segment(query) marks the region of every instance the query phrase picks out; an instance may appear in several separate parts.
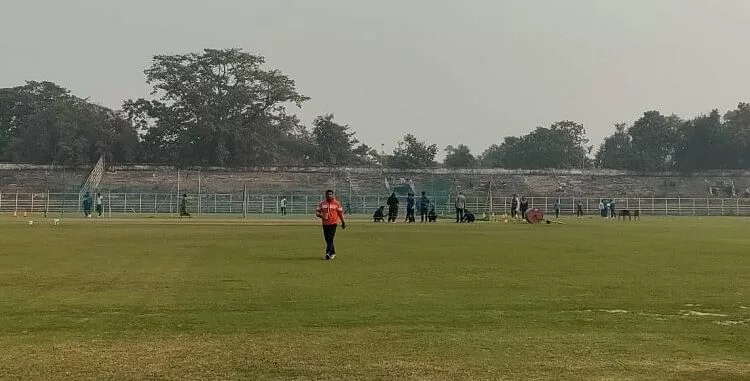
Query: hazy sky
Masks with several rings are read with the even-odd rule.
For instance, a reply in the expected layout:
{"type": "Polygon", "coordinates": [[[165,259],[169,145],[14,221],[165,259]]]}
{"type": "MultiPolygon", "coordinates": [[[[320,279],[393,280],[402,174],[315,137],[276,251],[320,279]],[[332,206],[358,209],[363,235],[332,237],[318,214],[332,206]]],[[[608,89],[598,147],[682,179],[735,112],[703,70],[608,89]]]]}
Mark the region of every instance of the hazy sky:
{"type": "Polygon", "coordinates": [[[465,142],[476,154],[508,135],[517,135],[564,118],[583,122],[595,145],[612,132],[614,123],[635,120],[644,110],[655,109],[688,117],[717,108],[724,111],[750,98],[750,0],[465,0],[461,1],[383,0],[369,1],[347,0],[211,0],[116,0],[0,0],[0,87],[18,86],[26,80],[50,80],[70,88],[75,94],[117,109],[124,99],[147,96],[143,72],[154,54],[194,52],[204,48],[240,47],[267,57],[269,67],[277,67],[296,80],[299,91],[313,99],[298,113],[308,125],[317,114],[334,113],[338,121],[350,125],[364,142],[378,148],[383,142],[388,150],[407,131],[440,146],[465,142]]]}

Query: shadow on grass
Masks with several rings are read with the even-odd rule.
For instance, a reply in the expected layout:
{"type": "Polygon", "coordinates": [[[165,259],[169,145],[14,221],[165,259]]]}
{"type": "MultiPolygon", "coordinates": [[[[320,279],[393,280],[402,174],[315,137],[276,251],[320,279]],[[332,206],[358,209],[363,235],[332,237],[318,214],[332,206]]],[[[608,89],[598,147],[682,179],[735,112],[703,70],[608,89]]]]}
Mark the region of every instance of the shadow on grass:
{"type": "Polygon", "coordinates": [[[262,258],[263,261],[274,262],[278,261],[281,262],[295,262],[318,261],[326,261],[322,256],[301,256],[299,257],[266,257],[262,258]]]}

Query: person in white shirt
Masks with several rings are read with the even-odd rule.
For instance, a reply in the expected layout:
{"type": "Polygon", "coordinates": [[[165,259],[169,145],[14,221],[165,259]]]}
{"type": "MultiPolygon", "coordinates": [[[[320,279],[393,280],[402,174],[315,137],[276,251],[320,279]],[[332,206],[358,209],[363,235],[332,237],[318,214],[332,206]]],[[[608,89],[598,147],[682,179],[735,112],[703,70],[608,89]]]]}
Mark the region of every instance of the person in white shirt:
{"type": "Polygon", "coordinates": [[[463,222],[464,212],[466,204],[466,198],[463,192],[459,192],[459,193],[455,201],[456,217],[456,223],[458,223],[463,222]]]}
{"type": "Polygon", "coordinates": [[[96,200],[96,211],[98,215],[98,219],[102,217],[103,209],[103,198],[101,194],[102,193],[97,193],[96,200]]]}
{"type": "Polygon", "coordinates": [[[280,202],[280,208],[281,214],[282,216],[286,216],[287,202],[286,198],[282,198],[282,199],[280,202]]]}

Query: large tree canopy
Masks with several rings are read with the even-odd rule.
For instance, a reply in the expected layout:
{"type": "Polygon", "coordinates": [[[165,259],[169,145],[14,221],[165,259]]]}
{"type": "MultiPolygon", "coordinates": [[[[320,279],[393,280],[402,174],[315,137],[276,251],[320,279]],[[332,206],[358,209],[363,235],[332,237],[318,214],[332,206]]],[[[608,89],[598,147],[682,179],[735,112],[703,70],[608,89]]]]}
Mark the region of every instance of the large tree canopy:
{"type": "Polygon", "coordinates": [[[393,150],[393,155],[389,160],[388,165],[397,168],[410,169],[427,168],[435,165],[434,160],[438,150],[435,144],[428,145],[425,141],[419,141],[413,134],[406,134],[402,141],[398,142],[397,148],[393,150]]]}
{"type": "Polygon", "coordinates": [[[373,152],[371,148],[364,144],[361,144],[355,137],[355,133],[351,132],[349,126],[337,124],[334,120],[334,116],[331,114],[320,116],[315,119],[312,134],[316,163],[327,165],[340,165],[363,164],[369,163],[373,152]]]}
{"type": "Polygon", "coordinates": [[[138,136],[134,128],[119,113],[71,95],[67,89],[50,82],[30,82],[20,87],[0,89],[0,158],[4,161],[23,163],[48,164],[53,163],[75,165],[89,164],[96,161],[102,154],[110,162],[131,162],[140,160],[138,136]]]}
{"type": "Polygon", "coordinates": [[[293,80],[276,70],[263,69],[264,58],[235,49],[217,50],[207,49],[201,53],[156,56],[151,67],[145,71],[147,83],[153,86],[153,100],[142,99],[125,101],[124,107],[133,122],[142,129],[148,159],[153,161],[189,165],[238,166],[302,161],[301,152],[293,149],[295,140],[303,138],[298,118],[287,113],[288,105],[301,106],[308,98],[298,93],[293,80]]]}
{"type": "Polygon", "coordinates": [[[605,139],[596,156],[597,166],[602,168],[623,169],[646,171],[676,170],[684,172],[717,169],[750,169],[750,105],[741,102],[736,109],[728,112],[722,117],[718,110],[714,110],[708,115],[701,115],[685,121],[676,116],[665,116],[656,111],[648,111],[630,127],[625,124],[617,124],[615,133],[605,139]]]}
{"type": "Polygon", "coordinates": [[[445,150],[446,154],[444,161],[445,166],[451,168],[473,168],[476,164],[476,159],[471,152],[470,148],[464,144],[460,144],[455,147],[451,145],[447,146],[445,150]]]}
{"type": "Polygon", "coordinates": [[[540,169],[551,168],[579,168],[587,163],[586,154],[590,148],[584,146],[588,142],[583,125],[572,121],[562,121],[553,124],[548,128],[539,127],[529,134],[519,137],[506,137],[501,145],[493,145],[481,155],[480,161],[483,165],[492,167],[540,169]]]}

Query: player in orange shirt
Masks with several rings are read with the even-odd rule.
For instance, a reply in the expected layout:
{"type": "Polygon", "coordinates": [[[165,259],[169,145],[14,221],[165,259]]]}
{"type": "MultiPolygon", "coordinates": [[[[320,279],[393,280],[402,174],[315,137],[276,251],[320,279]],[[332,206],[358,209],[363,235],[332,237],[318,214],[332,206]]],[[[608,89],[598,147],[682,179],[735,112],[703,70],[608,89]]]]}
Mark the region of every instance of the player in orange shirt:
{"type": "Polygon", "coordinates": [[[320,202],[316,210],[316,216],[322,220],[322,224],[326,245],[326,251],[325,260],[335,259],[335,252],[334,239],[338,223],[341,222],[341,229],[346,229],[346,224],[344,220],[344,210],[340,203],[335,198],[332,190],[327,190],[325,194],[326,199],[320,202]]]}

